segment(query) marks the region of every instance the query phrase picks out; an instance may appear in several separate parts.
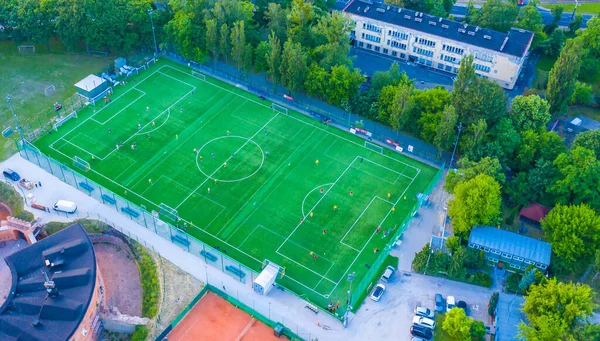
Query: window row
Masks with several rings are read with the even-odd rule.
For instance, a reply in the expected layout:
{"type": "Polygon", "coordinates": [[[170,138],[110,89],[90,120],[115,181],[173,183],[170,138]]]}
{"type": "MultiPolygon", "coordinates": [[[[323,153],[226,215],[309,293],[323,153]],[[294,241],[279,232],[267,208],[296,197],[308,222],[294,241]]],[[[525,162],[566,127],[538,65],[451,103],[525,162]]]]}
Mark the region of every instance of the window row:
{"type": "Polygon", "coordinates": [[[429,50],[423,49],[417,47],[413,47],[413,52],[414,52],[421,55],[428,57],[432,57],[434,54],[434,52],[429,50]]]}
{"type": "Polygon", "coordinates": [[[415,42],[425,46],[431,47],[435,47],[436,43],[433,41],[423,38],[415,37],[415,42]]]}
{"type": "Polygon", "coordinates": [[[397,41],[393,41],[387,40],[387,45],[388,45],[392,47],[400,49],[405,50],[407,49],[407,45],[404,43],[399,42],[397,41]]]}
{"type": "Polygon", "coordinates": [[[389,36],[400,39],[405,40],[406,40],[410,37],[409,36],[407,33],[395,31],[389,30],[388,33],[389,36]]]}
{"type": "Polygon", "coordinates": [[[485,62],[491,62],[493,61],[493,57],[491,55],[484,53],[479,52],[475,52],[474,57],[476,59],[485,62]]]}
{"type": "Polygon", "coordinates": [[[491,71],[491,67],[482,65],[475,63],[474,64],[474,68],[479,71],[485,72],[487,73],[491,71]]]}
{"type": "Polygon", "coordinates": [[[441,60],[452,63],[453,64],[460,64],[460,59],[447,55],[441,54],[440,56],[440,60],[441,60]]]}
{"type": "Polygon", "coordinates": [[[373,35],[362,33],[362,38],[373,42],[379,43],[381,42],[381,38],[373,35]]]}
{"type": "Polygon", "coordinates": [[[382,29],[378,26],[371,24],[363,23],[363,29],[365,29],[373,32],[380,33],[382,32],[382,29]]]}
{"type": "Polygon", "coordinates": [[[463,55],[464,53],[464,49],[444,44],[443,46],[443,50],[460,55],[463,55]]]}

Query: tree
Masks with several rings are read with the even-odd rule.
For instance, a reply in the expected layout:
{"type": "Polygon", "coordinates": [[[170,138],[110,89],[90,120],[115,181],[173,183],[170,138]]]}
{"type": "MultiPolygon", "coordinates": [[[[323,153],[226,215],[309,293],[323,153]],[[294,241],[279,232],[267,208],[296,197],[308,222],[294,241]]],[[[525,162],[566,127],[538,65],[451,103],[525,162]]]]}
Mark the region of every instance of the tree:
{"type": "Polygon", "coordinates": [[[600,210],[600,160],[597,159],[594,151],[581,147],[575,147],[570,152],[562,153],[558,156],[554,162],[558,176],[554,183],[550,188],[550,192],[555,195],[556,201],[563,204],[572,203],[576,204],[585,203],[595,209],[600,210]]]}
{"type": "Polygon", "coordinates": [[[515,1],[509,1],[505,2],[501,0],[488,0],[483,5],[480,11],[475,13],[472,24],[483,27],[502,32],[508,32],[517,19],[518,11],[515,1]]]}
{"type": "Polygon", "coordinates": [[[413,84],[404,84],[402,83],[397,86],[390,85],[382,89],[379,96],[377,104],[378,112],[378,120],[390,123],[394,130],[401,130],[406,120],[404,116],[410,95],[413,91],[413,84]]]}
{"type": "Polygon", "coordinates": [[[567,109],[567,103],[574,93],[576,80],[579,74],[583,52],[581,44],[573,39],[569,39],[560,54],[558,59],[549,73],[548,84],[546,95],[550,105],[550,114],[555,115],[565,113],[567,109]]]}
{"type": "Polygon", "coordinates": [[[551,23],[544,26],[544,32],[548,35],[552,34],[558,27],[558,24],[561,18],[564,9],[562,5],[557,5],[551,9],[551,11],[554,16],[553,15],[553,20],[551,23]]]}
{"type": "Polygon", "coordinates": [[[442,328],[453,340],[462,341],[471,341],[471,327],[473,323],[473,319],[466,316],[465,310],[459,308],[455,308],[447,312],[443,323],[442,328]]]}
{"type": "Polygon", "coordinates": [[[558,340],[572,340],[572,332],[578,320],[584,320],[593,313],[594,304],[592,300],[593,293],[590,287],[583,284],[563,283],[554,278],[531,286],[525,299],[523,310],[527,317],[529,326],[523,322],[519,323],[520,335],[527,340],[551,341],[558,340]]]}
{"type": "Polygon", "coordinates": [[[397,62],[393,62],[388,71],[376,71],[371,78],[371,85],[369,89],[378,92],[386,86],[391,85],[397,86],[401,83],[410,84],[411,82],[405,72],[401,72],[399,66],[397,62]]]}
{"type": "Polygon", "coordinates": [[[329,102],[339,107],[343,102],[347,102],[351,98],[357,95],[358,89],[364,80],[364,76],[360,74],[360,70],[356,68],[351,70],[345,65],[331,67],[331,72],[326,90],[326,95],[329,102]]]}
{"type": "Polygon", "coordinates": [[[41,2],[41,7],[52,7],[56,10],[55,23],[55,29],[63,44],[70,50],[76,46],[82,39],[82,32],[86,23],[86,18],[84,4],[82,1],[59,0],[45,0],[41,2]]]}
{"type": "Polygon", "coordinates": [[[210,19],[205,22],[206,26],[206,44],[211,53],[212,56],[216,61],[219,57],[219,32],[218,32],[216,20],[210,19]]]}
{"type": "Polygon", "coordinates": [[[288,23],[287,14],[286,10],[282,8],[280,4],[272,2],[268,4],[268,8],[265,14],[265,18],[268,23],[267,28],[269,32],[273,32],[277,36],[280,41],[286,40],[286,30],[288,23]]]}
{"type": "Polygon", "coordinates": [[[312,96],[321,98],[325,98],[325,95],[328,81],[329,73],[322,67],[317,63],[314,62],[308,67],[304,87],[308,93],[312,96]]]}
{"type": "Polygon", "coordinates": [[[284,44],[281,56],[280,72],[281,76],[281,83],[291,91],[301,90],[304,82],[307,66],[307,55],[300,43],[294,42],[289,38],[284,44]]]}
{"type": "Polygon", "coordinates": [[[592,99],[592,86],[578,81],[575,84],[575,88],[573,94],[569,100],[569,105],[585,105],[591,103],[592,99]]]}
{"type": "Polygon", "coordinates": [[[487,333],[484,323],[481,321],[473,321],[473,323],[471,326],[471,335],[474,341],[475,340],[480,341],[485,340],[485,336],[487,333]]]}
{"type": "MultiPolygon", "coordinates": [[[[170,42],[174,43],[184,57],[195,60],[199,60],[203,57],[199,46],[200,37],[197,33],[202,31],[194,13],[183,9],[182,9],[175,12],[174,17],[166,24],[165,29],[168,38],[170,42]]],[[[84,36],[87,43],[93,46],[102,45],[103,43],[95,39],[90,38],[90,34],[85,31],[84,36]]],[[[93,32],[94,27],[88,27],[89,32],[93,32]]],[[[105,22],[100,26],[105,26],[109,24],[105,22]]],[[[111,12],[111,7],[104,10],[111,12]]]]}
{"type": "Polygon", "coordinates": [[[230,54],[229,33],[229,28],[227,24],[223,23],[220,28],[219,54],[224,57],[226,62],[228,58],[226,57],[230,54]]]}
{"type": "Polygon", "coordinates": [[[268,58],[270,51],[270,46],[268,41],[261,41],[254,50],[254,70],[257,72],[265,72],[269,70],[269,66],[267,58],[268,58]]]}
{"type": "Polygon", "coordinates": [[[588,205],[570,205],[568,206],[559,204],[555,206],[541,223],[546,239],[551,243],[553,252],[557,259],[553,261],[553,265],[563,271],[576,269],[587,265],[593,257],[600,246],[600,217],[588,205]]]}
{"type": "Polygon", "coordinates": [[[542,130],[528,130],[521,133],[521,144],[511,164],[513,169],[519,171],[527,171],[535,166],[536,162],[541,159],[553,162],[560,153],[566,152],[566,148],[563,143],[563,139],[555,132],[542,130]]]}
{"type": "Polygon", "coordinates": [[[472,161],[465,157],[463,157],[458,162],[458,171],[452,171],[448,172],[444,189],[448,192],[452,194],[456,186],[460,183],[471,180],[481,173],[489,176],[496,180],[500,185],[504,184],[506,178],[499,160],[495,158],[485,157],[477,161],[472,161]]]}
{"type": "Polygon", "coordinates": [[[450,253],[454,253],[456,251],[461,247],[460,244],[460,238],[457,236],[450,236],[452,237],[448,237],[445,242],[446,247],[450,253]]]}
{"type": "Polygon", "coordinates": [[[331,14],[322,16],[313,28],[315,36],[323,36],[327,42],[316,47],[314,52],[321,56],[319,63],[328,71],[334,66],[341,65],[348,67],[352,67],[352,61],[349,57],[350,45],[350,41],[348,38],[355,25],[354,21],[344,12],[334,11],[331,14]]]}
{"type": "Polygon", "coordinates": [[[516,96],[511,103],[511,108],[509,114],[514,126],[518,131],[533,130],[543,127],[550,121],[551,117],[549,112],[550,106],[548,102],[537,95],[531,95],[529,96],[516,96]]]}
{"type": "Polygon", "coordinates": [[[485,174],[480,174],[473,178],[455,186],[455,197],[449,203],[449,208],[448,215],[452,218],[454,231],[458,236],[467,237],[471,229],[477,225],[496,225],[500,217],[501,209],[501,205],[500,186],[496,180],[485,174]]]}
{"type": "Polygon", "coordinates": [[[568,25],[569,29],[571,33],[575,33],[581,26],[583,22],[583,16],[580,14],[576,14],[573,20],[568,25]]]}
{"type": "Polygon", "coordinates": [[[420,135],[425,140],[430,142],[434,141],[443,113],[445,107],[449,104],[451,96],[449,92],[444,87],[436,87],[431,89],[414,91],[411,96],[411,99],[414,103],[411,116],[417,123],[416,128],[413,124],[411,131],[420,135]]]}
{"type": "Polygon", "coordinates": [[[268,68],[267,72],[270,77],[273,85],[275,91],[279,80],[279,74],[281,59],[281,45],[280,41],[277,37],[273,31],[268,37],[269,51],[268,49],[267,60],[268,68]]]}
{"type": "Polygon", "coordinates": [[[451,105],[446,105],[443,112],[442,111],[442,116],[436,130],[436,134],[434,139],[434,143],[441,155],[441,151],[450,149],[455,141],[456,137],[456,129],[458,121],[458,116],[453,106],[451,105]]]}
{"type": "Polygon", "coordinates": [[[591,150],[596,154],[596,158],[600,159],[600,130],[589,130],[591,131],[586,131],[578,134],[574,140],[572,148],[581,147],[591,150]]]}
{"type": "Polygon", "coordinates": [[[455,109],[460,118],[464,116],[468,109],[468,105],[467,100],[469,95],[467,91],[470,85],[477,80],[477,76],[475,72],[472,55],[466,55],[461,61],[459,71],[454,82],[454,89],[451,93],[451,104],[455,109]]]}
{"type": "Polygon", "coordinates": [[[497,149],[496,156],[502,165],[506,165],[509,164],[511,159],[514,155],[515,150],[517,149],[521,142],[521,137],[510,118],[506,117],[502,117],[499,121],[491,130],[489,136],[488,146],[489,154],[484,154],[480,157],[484,157],[487,155],[494,156],[491,151],[497,149]],[[494,143],[494,147],[489,146],[494,143]]]}
{"type": "Polygon", "coordinates": [[[585,48],[585,52],[582,59],[581,78],[588,80],[592,84],[597,77],[600,70],[600,44],[597,37],[600,36],[600,18],[597,16],[593,16],[587,23],[586,29],[577,31],[577,38],[585,48]]]}
{"type": "Polygon", "coordinates": [[[533,43],[532,44],[532,48],[535,48],[546,36],[543,30],[544,27],[541,13],[537,9],[537,1],[531,1],[525,6],[520,8],[518,15],[517,21],[515,25],[516,27],[531,31],[535,34],[533,43]]]}
{"type": "Polygon", "coordinates": [[[288,39],[295,43],[299,43],[304,47],[312,47],[310,34],[312,25],[315,17],[315,10],[312,2],[301,0],[292,0],[292,4],[287,16],[288,24],[288,28],[287,33],[288,39]]]}
{"type": "Polygon", "coordinates": [[[238,70],[242,70],[242,67],[244,63],[244,59],[246,46],[246,42],[244,25],[244,21],[239,21],[234,23],[230,34],[231,40],[231,52],[232,60],[238,70]]]}
{"type": "Polygon", "coordinates": [[[566,40],[566,36],[562,30],[554,30],[550,36],[545,40],[541,43],[540,48],[546,56],[557,57],[561,52],[565,44],[566,40]]]}
{"type": "Polygon", "coordinates": [[[598,324],[587,323],[578,327],[574,331],[575,339],[579,341],[596,340],[600,340],[600,325],[598,324]]]}

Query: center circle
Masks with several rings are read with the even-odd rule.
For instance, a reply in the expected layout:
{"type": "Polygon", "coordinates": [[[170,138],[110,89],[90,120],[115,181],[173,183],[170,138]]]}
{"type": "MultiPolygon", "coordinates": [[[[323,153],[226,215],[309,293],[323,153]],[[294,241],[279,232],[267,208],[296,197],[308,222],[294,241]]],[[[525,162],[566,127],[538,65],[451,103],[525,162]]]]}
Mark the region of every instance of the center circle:
{"type": "Polygon", "coordinates": [[[254,141],[248,138],[241,136],[221,136],[208,141],[199,149],[196,155],[196,164],[199,171],[207,178],[221,182],[237,182],[245,180],[253,176],[261,169],[264,162],[264,153],[261,147],[254,141]],[[245,156],[244,162],[248,164],[255,163],[257,164],[256,168],[248,171],[236,178],[227,179],[219,178],[214,175],[223,168],[223,159],[227,164],[231,164],[231,159],[239,157],[236,153],[243,153],[245,156]],[[219,165],[210,172],[203,170],[202,165],[212,164],[215,165],[215,159],[220,160],[219,165]],[[223,145],[224,139],[240,139],[245,142],[231,144],[231,146],[223,145]],[[255,155],[256,153],[260,154],[260,162],[252,159],[248,159],[247,155],[255,155]],[[200,158],[202,155],[202,161],[200,158]]]}

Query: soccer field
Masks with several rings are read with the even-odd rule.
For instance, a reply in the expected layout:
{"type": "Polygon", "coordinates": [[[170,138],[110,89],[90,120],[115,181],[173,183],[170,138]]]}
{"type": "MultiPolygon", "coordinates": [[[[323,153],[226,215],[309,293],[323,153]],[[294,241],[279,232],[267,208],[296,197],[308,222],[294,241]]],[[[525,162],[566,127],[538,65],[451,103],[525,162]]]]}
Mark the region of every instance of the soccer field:
{"type": "Polygon", "coordinates": [[[147,70],[131,78],[127,85],[116,89],[109,104],[86,109],[53,132],[34,142],[41,152],[70,166],[74,157],[87,161],[91,169],[74,169],[117,194],[151,211],[162,207],[161,218],[168,218],[167,213],[176,211],[189,234],[257,271],[266,259],[285,268],[285,275],[279,283],[309,300],[325,307],[330,301],[345,303],[348,287],[347,274],[354,272],[360,281],[383,249],[417,202],[417,195],[428,187],[438,170],[397,153],[369,143],[358,137],[290,110],[272,110],[270,101],[262,101],[255,95],[212,78],[194,76],[188,68],[166,61],[159,61],[147,70]]]}

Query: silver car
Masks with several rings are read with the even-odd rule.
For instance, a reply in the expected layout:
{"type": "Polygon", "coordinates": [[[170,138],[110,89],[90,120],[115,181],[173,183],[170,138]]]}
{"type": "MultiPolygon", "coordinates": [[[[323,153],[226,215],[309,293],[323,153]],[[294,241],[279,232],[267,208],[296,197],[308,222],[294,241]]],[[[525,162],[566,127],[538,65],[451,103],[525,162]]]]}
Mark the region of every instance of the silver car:
{"type": "Polygon", "coordinates": [[[414,311],[415,315],[417,316],[424,317],[432,319],[434,319],[435,315],[435,312],[428,308],[420,307],[416,307],[414,311]]]}

